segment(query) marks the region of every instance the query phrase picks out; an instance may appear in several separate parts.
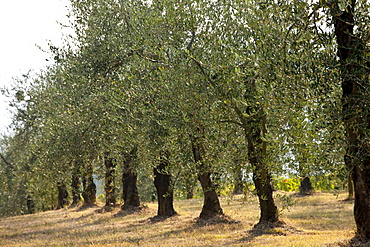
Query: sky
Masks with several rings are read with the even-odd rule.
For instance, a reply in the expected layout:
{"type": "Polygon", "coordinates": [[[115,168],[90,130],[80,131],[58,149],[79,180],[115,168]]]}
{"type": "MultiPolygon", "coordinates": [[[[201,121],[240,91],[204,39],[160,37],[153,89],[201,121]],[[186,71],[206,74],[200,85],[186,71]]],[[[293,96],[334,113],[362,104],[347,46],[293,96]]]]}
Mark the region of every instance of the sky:
{"type": "MultiPolygon", "coordinates": [[[[67,29],[62,27],[57,21],[68,25],[67,10],[68,0],[14,0],[8,1],[2,0],[0,4],[0,88],[6,87],[10,87],[14,78],[20,77],[31,69],[36,72],[51,62],[45,61],[51,56],[38,48],[38,46],[47,51],[49,41],[56,45],[62,44],[63,33],[68,33],[67,29]]],[[[7,98],[0,94],[0,133],[6,133],[6,128],[11,122],[6,99],[7,98]]]]}

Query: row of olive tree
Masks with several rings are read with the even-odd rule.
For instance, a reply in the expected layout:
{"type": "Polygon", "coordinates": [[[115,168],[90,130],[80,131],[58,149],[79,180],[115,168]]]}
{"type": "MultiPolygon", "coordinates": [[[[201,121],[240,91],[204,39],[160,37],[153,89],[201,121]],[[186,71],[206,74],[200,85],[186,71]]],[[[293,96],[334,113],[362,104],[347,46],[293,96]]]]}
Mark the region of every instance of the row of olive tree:
{"type": "MultiPolygon", "coordinates": [[[[259,224],[279,222],[277,209],[273,196],[272,175],[294,171],[302,177],[331,171],[341,167],[344,153],[341,106],[340,74],[343,81],[343,109],[348,143],[346,164],[355,168],[356,207],[355,211],[359,236],[369,238],[367,229],[359,213],[364,207],[361,203],[368,189],[360,187],[360,180],[366,181],[367,149],[366,122],[368,98],[366,94],[367,67],[366,58],[367,45],[365,37],[367,19],[358,17],[358,32],[354,31],[354,3],[339,2],[327,3],[276,1],[261,2],[233,0],[226,3],[218,1],[76,1],[72,0],[70,14],[75,35],[63,48],[50,47],[56,61],[26,89],[18,88],[14,105],[17,109],[14,119],[15,133],[7,151],[17,153],[15,162],[29,167],[29,176],[22,176],[31,191],[38,191],[37,198],[44,192],[45,187],[59,189],[59,207],[64,205],[67,184],[71,184],[73,203],[78,203],[81,182],[83,186],[82,195],[86,204],[95,203],[93,176],[100,169],[104,169],[107,206],[116,203],[115,188],[118,164],[122,164],[122,188],[123,208],[140,206],[137,184],[138,173],[153,171],[159,204],[158,214],[170,216],[176,213],[172,205],[174,184],[173,174],[190,179],[183,171],[192,161],[189,172],[197,175],[204,193],[204,204],[200,216],[206,218],[223,214],[211,176],[215,170],[231,173],[239,172],[242,164],[248,163],[259,200],[261,212],[259,224]],[[333,23],[338,42],[340,65],[335,56],[336,48],[333,33],[330,28],[333,23]],[[244,139],[242,148],[238,147],[240,138],[244,139]]],[[[194,182],[186,183],[190,192],[194,182]]],[[[44,197],[53,196],[50,188],[44,197]]],[[[361,2],[359,10],[365,9],[361,2]]]]}

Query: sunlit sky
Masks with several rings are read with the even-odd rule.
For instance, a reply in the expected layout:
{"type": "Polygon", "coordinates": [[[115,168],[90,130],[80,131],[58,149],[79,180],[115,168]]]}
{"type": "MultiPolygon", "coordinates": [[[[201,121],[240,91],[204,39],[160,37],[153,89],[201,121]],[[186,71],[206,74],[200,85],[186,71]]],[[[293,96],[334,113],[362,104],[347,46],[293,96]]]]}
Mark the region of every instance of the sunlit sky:
{"type": "MultiPolygon", "coordinates": [[[[12,83],[12,78],[19,77],[30,70],[37,71],[49,63],[45,60],[50,56],[36,46],[47,49],[49,41],[56,45],[62,44],[62,33],[67,33],[69,32],[56,21],[67,24],[68,21],[66,16],[68,0],[12,0],[10,1],[2,0],[0,4],[0,88],[9,87],[12,83]]],[[[8,105],[5,97],[0,95],[0,133],[4,133],[7,127],[10,123],[10,116],[7,109],[8,105]]]]}

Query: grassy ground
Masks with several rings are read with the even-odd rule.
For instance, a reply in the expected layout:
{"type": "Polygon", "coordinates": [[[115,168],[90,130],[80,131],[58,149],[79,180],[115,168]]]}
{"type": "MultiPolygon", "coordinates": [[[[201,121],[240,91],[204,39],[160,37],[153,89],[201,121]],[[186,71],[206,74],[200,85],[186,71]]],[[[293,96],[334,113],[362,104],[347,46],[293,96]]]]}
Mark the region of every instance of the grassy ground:
{"type": "Polygon", "coordinates": [[[243,198],[239,196],[234,198],[224,197],[220,199],[225,213],[238,223],[202,225],[196,224],[197,217],[201,211],[202,200],[195,199],[175,202],[175,207],[179,215],[174,217],[160,220],[153,218],[156,214],[156,203],[146,204],[147,208],[139,212],[121,212],[118,208],[110,212],[99,212],[100,207],[80,209],[64,209],[34,214],[0,219],[0,246],[133,246],[269,246],[341,246],[354,236],[353,201],[344,201],[346,194],[342,193],[335,195],[331,193],[317,193],[308,197],[293,197],[298,202],[288,211],[284,211],[281,219],[285,222],[284,226],[264,231],[253,230],[253,225],[257,223],[259,216],[258,204],[256,197],[243,198]]]}

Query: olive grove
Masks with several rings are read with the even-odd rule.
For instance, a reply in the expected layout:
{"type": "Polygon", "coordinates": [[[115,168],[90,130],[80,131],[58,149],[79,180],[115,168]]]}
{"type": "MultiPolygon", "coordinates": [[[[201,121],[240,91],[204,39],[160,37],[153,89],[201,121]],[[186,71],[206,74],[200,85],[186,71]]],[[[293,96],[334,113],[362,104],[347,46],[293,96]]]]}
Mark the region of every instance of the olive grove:
{"type": "Polygon", "coordinates": [[[341,178],[344,184],[352,175],[355,191],[355,215],[358,237],[370,239],[369,190],[370,186],[369,161],[369,66],[368,57],[369,17],[367,1],[237,1],[172,1],[70,0],[69,24],[75,32],[61,48],[50,44],[49,51],[55,62],[36,75],[25,75],[14,82],[14,86],[3,90],[10,98],[13,111],[12,134],[1,139],[1,154],[0,215],[29,213],[73,205],[95,205],[97,198],[96,180],[102,180],[104,184],[104,202],[107,207],[122,205],[122,210],[140,207],[143,200],[158,199],[158,215],[167,217],[177,214],[172,202],[176,196],[191,198],[198,186],[198,193],[205,197],[200,219],[224,215],[218,197],[220,192],[229,193],[251,187],[258,197],[260,208],[259,224],[279,223],[279,210],[274,200],[274,178],[285,176],[297,177],[302,180],[329,174],[341,178]]]}

